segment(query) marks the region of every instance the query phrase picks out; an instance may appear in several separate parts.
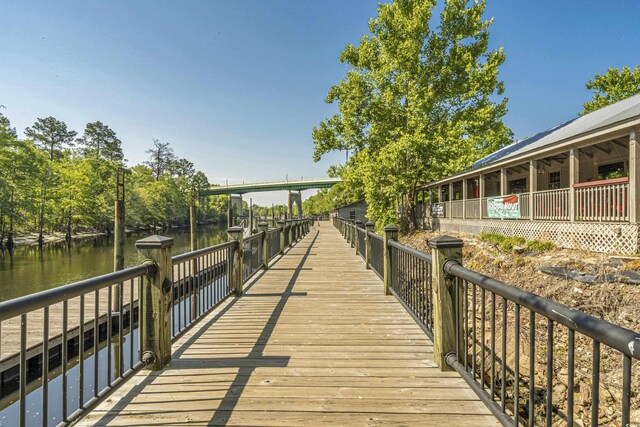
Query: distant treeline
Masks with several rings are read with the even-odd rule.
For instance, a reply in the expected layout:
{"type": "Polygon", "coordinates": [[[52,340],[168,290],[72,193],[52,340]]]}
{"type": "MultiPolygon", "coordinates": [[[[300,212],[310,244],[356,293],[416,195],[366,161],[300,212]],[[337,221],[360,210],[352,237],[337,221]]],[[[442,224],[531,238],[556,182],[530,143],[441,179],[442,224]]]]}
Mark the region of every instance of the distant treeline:
{"type": "Polygon", "coordinates": [[[152,146],[146,151],[150,158],[142,164],[127,167],[120,140],[110,127],[99,121],[88,123],[80,137],[76,131],[69,130],[64,122],[52,117],[40,118],[24,131],[25,138],[20,138],[7,117],[0,113],[0,248],[15,233],[39,233],[41,242],[43,234],[54,232],[65,232],[68,238],[76,231],[94,230],[110,233],[113,227],[116,192],[116,179],[119,168],[125,168],[126,226],[132,228],[160,227],[169,228],[189,223],[189,207],[192,202],[198,205],[198,222],[215,222],[225,217],[228,202],[227,196],[204,197],[204,192],[210,185],[204,172],[196,171],[192,162],[176,157],[169,143],[153,140],[152,146]]]}

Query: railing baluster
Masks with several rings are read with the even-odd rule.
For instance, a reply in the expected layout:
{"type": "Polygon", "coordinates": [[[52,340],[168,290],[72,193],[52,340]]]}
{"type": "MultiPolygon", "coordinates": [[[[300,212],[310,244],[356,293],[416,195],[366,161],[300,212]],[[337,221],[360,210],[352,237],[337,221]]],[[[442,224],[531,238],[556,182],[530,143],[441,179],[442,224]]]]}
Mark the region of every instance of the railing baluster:
{"type": "Polygon", "coordinates": [[[552,427],[553,406],[552,401],[553,403],[553,364],[554,360],[553,353],[553,321],[548,318],[547,327],[547,367],[546,402],[546,421],[547,427],[552,427]]]}
{"type": "Polygon", "coordinates": [[[529,415],[529,427],[534,427],[535,423],[535,328],[535,311],[530,310],[529,324],[530,326],[529,349],[529,415]]]}
{"type": "Polygon", "coordinates": [[[42,362],[42,380],[41,384],[42,388],[42,423],[43,427],[47,427],[48,423],[48,407],[49,401],[48,396],[49,384],[49,306],[45,306],[43,310],[43,339],[42,362]]]}
{"type": "Polygon", "coordinates": [[[567,423],[570,427],[573,425],[574,399],[575,367],[575,331],[569,328],[568,331],[568,372],[567,405],[567,423]]]}
{"type": "Polygon", "coordinates": [[[599,423],[599,401],[600,369],[600,342],[594,339],[593,342],[593,355],[592,378],[592,402],[591,425],[593,427],[597,427],[599,423]]]}
{"type": "Polygon", "coordinates": [[[84,328],[85,306],[85,296],[84,294],[80,296],[79,330],[78,341],[78,352],[79,374],[79,383],[78,396],[79,398],[78,405],[79,409],[84,407],[84,338],[84,328]]]}
{"type": "Polygon", "coordinates": [[[20,317],[20,347],[19,380],[19,423],[20,427],[26,426],[26,397],[27,393],[26,389],[27,385],[27,361],[26,357],[27,337],[27,314],[22,314],[20,317]]]}
{"type": "Polygon", "coordinates": [[[515,305],[514,344],[515,349],[514,362],[514,427],[519,426],[520,396],[520,305],[516,303],[515,305]]]}

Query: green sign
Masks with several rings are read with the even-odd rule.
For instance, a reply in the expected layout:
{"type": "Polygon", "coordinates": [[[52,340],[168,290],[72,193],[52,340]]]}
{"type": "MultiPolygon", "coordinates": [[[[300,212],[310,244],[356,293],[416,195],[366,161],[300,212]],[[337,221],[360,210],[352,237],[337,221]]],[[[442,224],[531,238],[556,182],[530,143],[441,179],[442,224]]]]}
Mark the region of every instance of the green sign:
{"type": "Polygon", "coordinates": [[[521,214],[520,199],[518,195],[507,195],[509,196],[491,197],[487,198],[487,210],[489,218],[512,219],[521,219],[521,214]]]}

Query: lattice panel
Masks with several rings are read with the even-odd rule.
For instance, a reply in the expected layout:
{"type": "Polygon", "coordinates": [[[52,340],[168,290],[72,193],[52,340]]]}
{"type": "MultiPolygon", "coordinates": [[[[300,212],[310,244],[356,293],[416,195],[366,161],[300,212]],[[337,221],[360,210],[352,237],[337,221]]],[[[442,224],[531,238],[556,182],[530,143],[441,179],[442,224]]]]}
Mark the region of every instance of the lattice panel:
{"type": "Polygon", "coordinates": [[[446,232],[459,232],[477,234],[482,232],[502,234],[508,236],[521,236],[528,240],[534,239],[549,240],[564,248],[583,249],[598,252],[623,254],[627,255],[638,253],[638,236],[639,228],[637,224],[590,223],[584,222],[551,222],[504,220],[483,220],[475,219],[471,220],[440,218],[434,220],[434,229],[446,232]]]}

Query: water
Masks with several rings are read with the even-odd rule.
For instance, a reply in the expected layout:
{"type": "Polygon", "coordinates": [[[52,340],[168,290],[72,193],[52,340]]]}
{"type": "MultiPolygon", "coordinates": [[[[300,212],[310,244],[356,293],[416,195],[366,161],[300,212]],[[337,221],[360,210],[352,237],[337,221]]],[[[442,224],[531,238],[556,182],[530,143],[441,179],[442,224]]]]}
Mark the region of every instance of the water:
{"type": "MultiPolygon", "coordinates": [[[[41,250],[37,247],[20,247],[15,249],[13,256],[9,256],[8,252],[0,253],[0,302],[103,274],[113,271],[113,238],[98,237],[74,241],[70,248],[65,243],[47,244],[41,250]]],[[[202,248],[215,245],[227,241],[226,224],[198,228],[198,247],[202,248]]],[[[174,245],[171,252],[175,255],[190,251],[190,236],[188,228],[170,231],[160,232],[158,234],[174,238],[174,245]]],[[[135,248],[136,241],[151,234],[147,233],[127,236],[125,240],[125,267],[135,266],[139,261],[138,254],[135,248]]]]}

